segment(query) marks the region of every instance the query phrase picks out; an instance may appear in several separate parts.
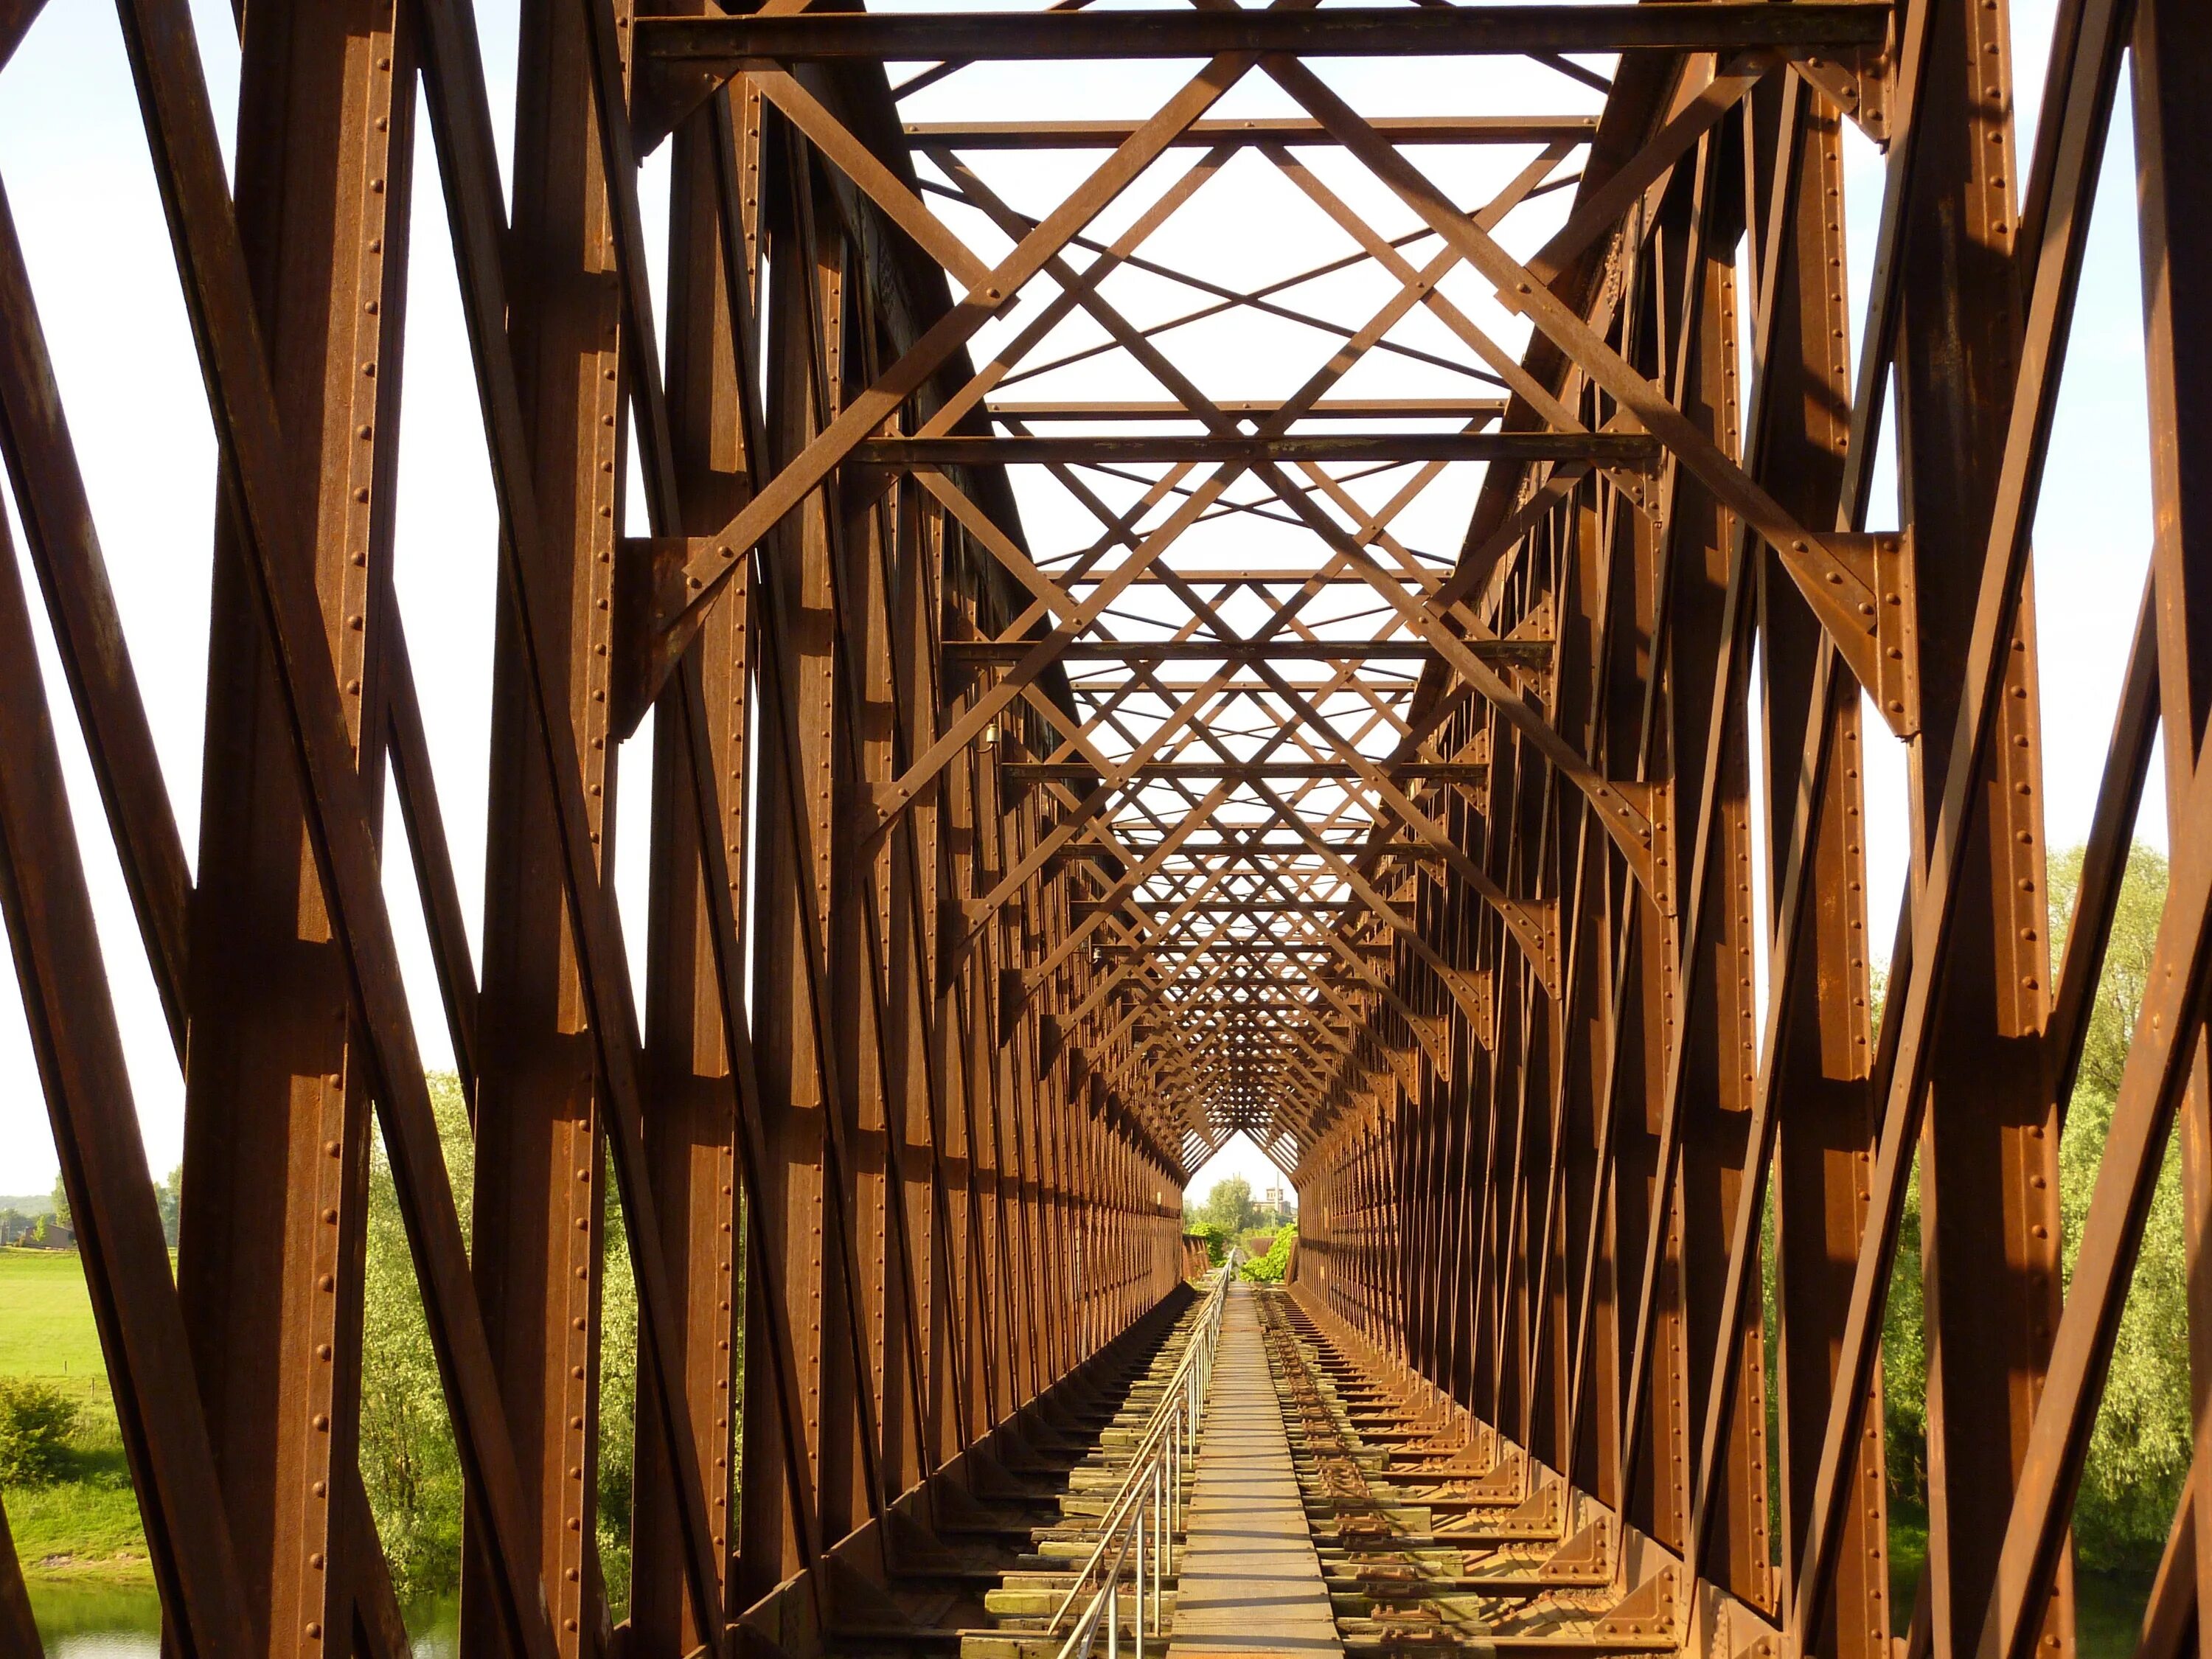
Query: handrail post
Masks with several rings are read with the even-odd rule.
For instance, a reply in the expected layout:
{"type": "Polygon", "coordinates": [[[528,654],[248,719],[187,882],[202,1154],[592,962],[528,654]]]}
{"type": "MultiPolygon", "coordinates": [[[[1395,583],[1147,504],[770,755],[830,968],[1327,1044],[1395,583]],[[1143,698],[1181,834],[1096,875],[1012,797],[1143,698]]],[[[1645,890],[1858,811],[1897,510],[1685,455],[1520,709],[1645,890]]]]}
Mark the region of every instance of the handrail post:
{"type": "Polygon", "coordinates": [[[1159,1620],[1159,1597],[1165,1593],[1168,1578],[1166,1559],[1175,1542],[1160,1523],[1164,1512],[1161,1509],[1161,1470],[1158,1464],[1152,1464],[1152,1620],[1159,1620]]]}
{"type": "Polygon", "coordinates": [[[1134,1617],[1133,1620],[1135,1659],[1143,1659],[1145,1628],[1146,1531],[1142,1506],[1137,1510],[1138,1522],[1135,1533],[1134,1617]]]}

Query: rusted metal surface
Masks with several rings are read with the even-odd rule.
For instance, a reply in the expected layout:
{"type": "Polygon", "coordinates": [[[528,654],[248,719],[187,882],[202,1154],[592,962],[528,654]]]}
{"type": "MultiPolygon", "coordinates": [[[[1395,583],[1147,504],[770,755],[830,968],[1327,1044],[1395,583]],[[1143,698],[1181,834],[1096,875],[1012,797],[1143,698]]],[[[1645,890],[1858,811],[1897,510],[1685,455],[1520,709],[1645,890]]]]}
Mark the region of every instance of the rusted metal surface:
{"type": "MultiPolygon", "coordinates": [[[[467,1651],[603,1656],[923,1651],[1092,1392],[1205,1264],[1180,1189],[1234,1133],[1290,1172],[1301,1200],[1290,1297],[1268,1304],[1352,1646],[2063,1657],[2074,1649],[2069,1518],[2166,1146],[2178,1137],[2193,1261],[2211,1191],[2212,790],[2197,763],[2212,685],[2203,556],[2212,36],[2174,0],[2069,0],[2059,8],[2032,156],[2020,155],[2005,0],[1009,9],[530,0],[503,169],[474,20],[460,0],[243,8],[234,171],[218,143],[191,18],[177,0],[125,0],[125,28],[222,457],[198,859],[186,860],[24,258],[0,205],[0,438],[25,545],[0,574],[0,893],[173,1640],[181,1652],[395,1653],[404,1642],[356,1460],[369,1138],[380,1129],[468,1480],[467,1651]],[[2031,547],[2094,192],[2118,102],[2132,99],[2151,428],[2150,580],[2062,958],[2053,961],[2031,547]],[[444,207],[454,252],[501,531],[480,972],[432,772],[422,664],[409,655],[392,583],[410,216],[444,207]],[[2148,769],[2162,754],[2172,886],[2071,1279],[2061,1258],[2059,1139],[2148,769]],[[186,1080],[184,1240],[173,1283],[161,1251],[79,843],[105,833],[186,1080]],[[1930,1368],[1929,1552],[1909,1604],[1892,1600],[1881,1326],[1910,1182],[1920,1182],[1930,1368]],[[1443,106],[1339,62],[1381,55],[1512,68],[1557,94],[1554,112],[1443,106]],[[601,1413],[604,1229],[619,1226],[639,1292],[633,1423],[601,1413]],[[477,1146],[465,1241],[423,1078],[416,1022],[444,1021],[477,1146]],[[434,1006],[403,987],[380,864],[396,802],[438,975],[434,1006]],[[600,1559],[595,1458],[635,1437],[630,1600],[611,1602],[600,1559]],[[1886,154],[1870,302],[1855,313],[1844,191],[1853,128],[1886,154]],[[1258,277],[1208,214],[1263,182],[1298,243],[1258,277]],[[624,744],[646,805],[643,913],[617,914],[611,860],[624,744]],[[1111,96],[1066,118],[999,105],[1073,58],[1111,96]],[[67,811],[52,701],[65,695],[85,736],[99,810],[67,811]],[[1869,821],[1869,769],[1901,747],[1907,809],[1869,821]],[[1884,851],[1910,869],[1900,915],[1878,913],[1869,873],[1884,851]],[[1886,443],[1899,483],[1893,529],[1869,509],[1886,443]],[[50,691],[31,629],[35,580],[62,682],[50,691]],[[646,245],[648,184],[668,193],[665,260],[646,245]],[[443,203],[412,188],[425,111],[443,203]]],[[[2200,1461],[2175,1518],[2144,1651],[2202,1650],[2212,1484],[2200,1461]]],[[[2186,1338],[2212,1421],[2212,1275],[2197,1272],[2186,1338]]],[[[20,1646],[22,1599],[0,1533],[0,1632],[20,1646]]],[[[0,8],[0,62],[37,7],[0,8]]]]}

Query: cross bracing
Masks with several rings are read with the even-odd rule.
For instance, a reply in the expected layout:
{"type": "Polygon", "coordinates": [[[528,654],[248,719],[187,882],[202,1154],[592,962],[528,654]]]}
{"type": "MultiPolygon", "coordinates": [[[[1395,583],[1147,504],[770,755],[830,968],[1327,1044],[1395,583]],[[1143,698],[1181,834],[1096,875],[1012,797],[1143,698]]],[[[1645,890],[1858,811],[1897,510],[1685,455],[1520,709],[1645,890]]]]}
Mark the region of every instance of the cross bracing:
{"type": "MultiPolygon", "coordinates": [[[[2203,1255],[2212,1109],[2201,1063],[2212,864],[2202,743],[2207,27],[2178,0],[2058,0],[2040,76],[2021,72],[2008,0],[1024,3],[523,0],[511,111],[466,0],[245,0],[230,41],[181,0],[119,0],[124,46],[220,464],[201,772],[174,791],[123,550],[98,534],[100,430],[47,339],[39,252],[0,197],[0,447],[15,510],[0,573],[0,899],[171,1647],[184,1654],[400,1655],[410,1640],[359,1455],[368,1194],[389,1177],[467,1492],[459,1640],[468,1654],[907,1653],[953,1644],[1053,1448],[1183,1304],[1179,1191],[1238,1133],[1290,1175],[1298,1239],[1267,1340],[1308,1432],[1380,1398],[1412,1504],[1390,1504],[1337,1443],[1324,1556],[1420,1538],[1334,1584],[1345,1646],[2020,1659],[2080,1648],[2071,1523],[2170,1146],[2189,1262],[2203,1255]],[[2051,670],[2075,617],[2037,611],[2040,504],[2084,483],[2054,428],[2075,337],[2094,210],[2140,270],[2148,546],[2111,555],[2142,602],[2101,763],[2054,760],[2045,727],[2094,678],[2051,670]],[[497,527],[486,775],[437,775],[452,681],[409,649],[398,558],[411,283],[434,222],[451,255],[497,527]],[[184,1086],[184,1224],[172,1270],[145,1165],[111,956],[137,948],[184,1086]],[[1925,1565],[1893,1579],[1884,1312],[1917,1273],[1926,1343],[1925,1565]],[[2136,1019],[2089,1182],[2059,1154],[2093,1018],[2123,980],[2136,1019]],[[2106,960],[2133,837],[2163,833],[2169,886],[2142,971],[2106,960]],[[602,1414],[609,1228],[635,1278],[635,1420],[602,1414]],[[627,1595],[611,1593],[597,1480],[611,1435],[635,1444],[627,1595]],[[2050,908],[2053,790],[2087,803],[2073,911],[2050,908]],[[451,1052],[474,1157],[456,1193],[423,1056],[451,1052]],[[624,896],[612,845],[627,797],[649,878],[624,896]],[[242,65],[234,108],[209,91],[216,47],[242,65]],[[111,853],[129,915],[95,914],[111,853]]],[[[2191,1452],[2135,1647],[2160,1659],[2197,1641],[2212,1509],[2191,1452]]],[[[33,1],[0,8],[0,100],[47,26],[33,1]]],[[[0,1524],[0,1650],[40,1642],[0,1524]]],[[[2212,1303],[2184,1291],[2191,1401],[2212,1390],[2212,1303]]]]}

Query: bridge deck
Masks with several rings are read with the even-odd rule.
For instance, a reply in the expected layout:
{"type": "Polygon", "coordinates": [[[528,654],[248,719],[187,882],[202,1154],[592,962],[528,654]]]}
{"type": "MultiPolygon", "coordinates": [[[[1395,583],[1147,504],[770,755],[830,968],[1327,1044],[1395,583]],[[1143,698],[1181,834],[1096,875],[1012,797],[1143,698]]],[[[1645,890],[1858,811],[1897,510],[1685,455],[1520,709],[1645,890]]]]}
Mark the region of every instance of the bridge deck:
{"type": "Polygon", "coordinates": [[[1341,1650],[1294,1473],[1278,1395],[1271,1380],[1251,1286],[1232,1285],[1211,1388],[1181,1577],[1170,1657],[1236,1653],[1340,1654],[1341,1650]]]}

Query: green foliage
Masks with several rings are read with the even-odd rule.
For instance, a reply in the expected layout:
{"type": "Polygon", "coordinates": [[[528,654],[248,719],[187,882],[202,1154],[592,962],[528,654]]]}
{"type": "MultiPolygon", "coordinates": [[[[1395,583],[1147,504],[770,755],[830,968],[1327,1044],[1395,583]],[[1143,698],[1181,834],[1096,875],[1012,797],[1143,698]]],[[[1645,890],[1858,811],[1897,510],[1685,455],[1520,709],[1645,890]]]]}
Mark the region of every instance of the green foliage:
{"type": "MultiPolygon", "coordinates": [[[[2079,1558],[2091,1568],[2150,1570],[2157,1563],[2190,1462],[2191,1428],[2188,1346],[2178,1335],[2189,1328],[2186,1224],[2178,1138],[2168,1145],[2154,1190],[2092,1438],[2075,1515],[2079,1558]]],[[[2060,1194],[2064,1255],[2069,1283],[2148,974],[2168,884],[2168,863],[2156,850],[2138,845],[2130,849],[2060,1147],[2060,1194]]],[[[2083,853],[2078,848],[2053,860],[2050,873],[2054,961],[2059,960],[2080,880],[2083,853]]]]}
{"type": "Polygon", "coordinates": [[[70,1212],[66,1188],[62,1176],[58,1173],[54,1182],[51,1197],[53,1215],[59,1224],[65,1227],[70,1225],[70,1212]]]}
{"type": "Polygon", "coordinates": [[[1255,1208],[1249,1180],[1234,1176],[1215,1182],[1202,1206],[1194,1213],[1186,1212],[1186,1231],[1197,1232],[1218,1231],[1224,1237],[1233,1238],[1242,1234],[1251,1224],[1255,1208]]]}
{"type": "MultiPolygon", "coordinates": [[[[379,1142],[371,1169],[363,1347],[365,1376],[374,1380],[363,1392],[360,1461],[373,1511],[403,1600],[448,1595],[458,1587],[464,1493],[461,1470],[391,1175],[379,1142]]],[[[597,1532],[602,1571],[615,1620],[624,1617],[629,1595],[636,1380],[637,1300],[622,1216],[609,1181],[603,1232],[597,1532]]],[[[458,1081],[435,1073],[429,1079],[445,1158],[465,1233],[473,1183],[473,1146],[458,1081]]]]}
{"type": "Polygon", "coordinates": [[[57,1480],[41,1486],[10,1486],[6,1495],[8,1519],[19,1558],[33,1583],[59,1579],[151,1584],[151,1571],[137,1504],[116,1421],[103,1393],[79,1410],[57,1480]]]}
{"type": "Polygon", "coordinates": [[[1881,1356],[1881,1382],[1887,1462],[1892,1493],[1924,1509],[1928,1498],[1927,1364],[1919,1169],[1917,1155],[1907,1182],[1899,1243],[1885,1304],[1881,1356]]]}
{"type": "Polygon", "coordinates": [[[78,1405],[52,1383],[31,1377],[0,1377],[0,1484],[24,1486],[47,1486],[62,1480],[69,1470],[69,1442],[78,1425],[78,1405]]]}
{"type": "MultiPolygon", "coordinates": [[[[2181,1337],[2189,1324],[2185,1215],[2179,1145],[2168,1146],[2150,1207],[2130,1294],[2122,1316],[2075,1511],[2079,1557],[2087,1567],[2149,1571],[2157,1564],[2189,1466],[2191,1450],[2188,1345],[2181,1337]]],[[[2085,1083],[2076,1089],[2061,1146],[2061,1208],[2069,1276],[2115,1103],[2085,1083]]]]}
{"type": "MultiPolygon", "coordinates": [[[[2075,1094],[2091,1091],[2116,1098],[2148,976],[2168,884],[2168,865],[2164,854],[2139,843],[2131,848],[2118,894],[2088,1031],[2083,1046],[2075,1094]]],[[[2086,848],[2077,847],[2051,858],[2047,876],[2054,969],[2063,959],[2080,884],[2086,848]]]]}
{"type": "MultiPolygon", "coordinates": [[[[462,1474],[391,1172],[380,1139],[373,1143],[367,1234],[363,1344],[363,1376],[374,1381],[362,1391],[359,1458],[362,1478],[397,1589],[403,1600],[450,1592],[458,1586],[463,1492],[462,1474]]],[[[447,1164],[465,1236],[471,1196],[473,1150],[464,1103],[456,1079],[434,1074],[430,1090],[447,1164]]]]}
{"type": "MultiPolygon", "coordinates": [[[[2141,1572],[2155,1568],[2191,1458],[2191,1419],[2188,1345],[2176,1337],[2189,1327],[2185,1207],[2177,1145],[2169,1146],[2153,1197],[2131,1289],[2124,1309],[2073,1516],[2078,1558],[2087,1569],[2141,1572]]],[[[2166,859],[2140,844],[2130,854],[2060,1145],[2059,1187],[2064,1261],[2070,1279],[2149,969],[2169,878],[2166,859]]],[[[1927,1353],[1919,1172],[1917,1165],[1907,1188],[1899,1248],[1885,1310],[1882,1358],[1885,1431],[1893,1495],[1910,1508],[1927,1503],[1927,1353]]],[[[2053,963],[2061,962],[2080,884],[2083,848],[2052,857],[2048,879],[2053,963]]]]}
{"type": "Polygon", "coordinates": [[[1285,1224],[1277,1233],[1266,1254],[1245,1263],[1241,1270],[1241,1277],[1250,1283],[1279,1283],[1283,1280],[1297,1234],[1297,1224],[1285,1224]]]}
{"type": "Polygon", "coordinates": [[[1206,1243],[1210,1263],[1217,1267],[1224,1261],[1232,1237],[1227,1231],[1203,1218],[1200,1212],[1186,1211],[1184,1231],[1187,1236],[1200,1238],[1206,1243]]]}
{"type": "Polygon", "coordinates": [[[629,1596],[634,1450],[636,1412],[637,1297],[623,1218],[610,1173],[603,1225],[601,1332],[597,1525],[602,1571],[612,1617],[617,1622],[626,1615],[629,1596]]]}
{"type": "Polygon", "coordinates": [[[178,1247],[181,1203],[182,1170],[180,1166],[173,1170],[165,1182],[156,1183],[155,1191],[158,1210],[167,1244],[173,1250],[178,1247]]]}

